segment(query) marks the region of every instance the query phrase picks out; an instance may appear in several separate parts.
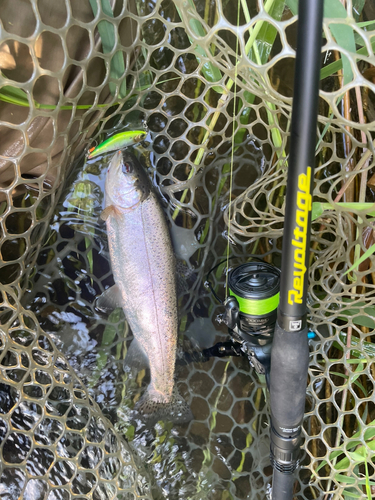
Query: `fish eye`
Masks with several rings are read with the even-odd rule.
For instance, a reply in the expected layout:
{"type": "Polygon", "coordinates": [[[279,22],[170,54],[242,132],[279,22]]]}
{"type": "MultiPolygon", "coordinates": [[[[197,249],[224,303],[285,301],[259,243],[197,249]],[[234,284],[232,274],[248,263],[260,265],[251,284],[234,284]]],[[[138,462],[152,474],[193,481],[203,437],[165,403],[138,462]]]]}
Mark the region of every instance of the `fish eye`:
{"type": "Polygon", "coordinates": [[[124,162],[122,166],[122,171],[124,174],[131,173],[133,170],[132,165],[130,163],[126,162],[124,162]]]}

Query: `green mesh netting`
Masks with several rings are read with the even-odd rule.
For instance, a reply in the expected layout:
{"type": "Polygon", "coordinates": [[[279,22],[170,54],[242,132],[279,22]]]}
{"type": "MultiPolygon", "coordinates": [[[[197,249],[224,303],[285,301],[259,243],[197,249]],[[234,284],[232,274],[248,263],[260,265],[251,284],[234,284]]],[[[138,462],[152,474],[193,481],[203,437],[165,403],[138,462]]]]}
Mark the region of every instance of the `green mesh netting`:
{"type": "MultiPolygon", "coordinates": [[[[271,1],[156,1],[16,0],[0,4],[0,63],[1,303],[0,414],[1,467],[0,496],[5,499],[113,499],[157,498],[264,499],[272,476],[268,455],[268,412],[265,386],[252,371],[246,359],[213,360],[185,365],[180,355],[176,383],[195,414],[189,425],[158,424],[154,430],[136,430],[129,422],[129,411],[147,383],[148,372],[132,373],[123,362],[131,335],[119,310],[108,317],[99,316],[93,306],[95,297],[112,282],[104,229],[99,223],[107,158],[85,161],[82,152],[94,140],[100,141],[116,131],[136,129],[146,122],[149,136],[137,153],[143,154],[169,220],[176,253],[193,270],[179,296],[181,351],[210,346],[227,333],[216,319],[221,310],[203,285],[207,271],[222,259],[230,240],[230,251],[242,263],[248,254],[259,254],[278,266],[280,262],[297,22],[293,2],[271,1]],[[230,192],[230,164],[233,129],[235,133],[233,176],[230,192]]],[[[375,10],[371,0],[326,5],[316,157],[316,176],[309,294],[310,326],[318,335],[312,343],[304,434],[304,455],[294,498],[365,498],[365,477],[373,481],[374,362],[374,276],[371,256],[350,273],[343,274],[374,243],[372,214],[373,190],[375,98],[374,74],[375,10]]],[[[224,276],[218,272],[213,277],[219,292],[224,284],[224,276]]]]}

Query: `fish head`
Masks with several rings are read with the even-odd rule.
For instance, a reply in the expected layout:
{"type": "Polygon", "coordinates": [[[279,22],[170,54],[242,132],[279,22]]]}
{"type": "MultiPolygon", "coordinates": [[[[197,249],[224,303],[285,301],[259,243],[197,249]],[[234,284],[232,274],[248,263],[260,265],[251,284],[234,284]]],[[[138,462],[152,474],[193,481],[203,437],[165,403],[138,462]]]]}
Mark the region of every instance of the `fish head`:
{"type": "Polygon", "coordinates": [[[105,189],[107,201],[106,206],[112,205],[124,209],[129,209],[137,205],[147,199],[151,191],[151,182],[139,161],[133,154],[127,152],[117,151],[110,162],[106,179],[105,189]]]}

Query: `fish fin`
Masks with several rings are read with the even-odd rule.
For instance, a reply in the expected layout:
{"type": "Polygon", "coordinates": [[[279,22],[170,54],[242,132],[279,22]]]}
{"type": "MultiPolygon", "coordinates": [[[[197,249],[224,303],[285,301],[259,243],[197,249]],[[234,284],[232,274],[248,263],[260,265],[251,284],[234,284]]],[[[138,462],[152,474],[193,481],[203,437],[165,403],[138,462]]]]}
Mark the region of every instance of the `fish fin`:
{"type": "Polygon", "coordinates": [[[185,423],[189,422],[194,418],[191,409],[175,387],[174,388],[170,400],[165,403],[163,396],[157,391],[149,388],[136,405],[133,411],[133,416],[139,418],[148,426],[153,426],[159,421],[171,421],[174,423],[185,423]]]}
{"type": "Polygon", "coordinates": [[[119,307],[121,307],[122,300],[120,288],[116,284],[111,287],[105,290],[100,296],[95,299],[95,308],[102,312],[106,313],[110,312],[119,307]]]}
{"type": "Polygon", "coordinates": [[[100,218],[104,221],[106,221],[110,215],[113,215],[116,211],[115,206],[111,205],[105,208],[100,215],[100,218]]]}
{"type": "Polygon", "coordinates": [[[133,339],[128,349],[126,354],[125,361],[126,365],[130,366],[138,371],[139,371],[145,368],[149,368],[149,361],[146,353],[136,338],[133,339]]]}

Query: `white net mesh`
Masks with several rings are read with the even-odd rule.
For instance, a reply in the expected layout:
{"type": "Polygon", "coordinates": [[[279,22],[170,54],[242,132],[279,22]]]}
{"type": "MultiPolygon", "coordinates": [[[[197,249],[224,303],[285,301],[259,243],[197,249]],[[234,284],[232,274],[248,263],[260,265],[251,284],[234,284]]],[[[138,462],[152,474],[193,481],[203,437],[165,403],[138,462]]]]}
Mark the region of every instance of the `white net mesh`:
{"type": "MultiPolygon", "coordinates": [[[[115,1],[61,0],[52,4],[46,0],[17,0],[1,5],[0,80],[1,283],[3,287],[1,311],[1,497],[42,499],[164,497],[168,498],[263,499],[271,474],[268,458],[268,412],[263,387],[245,360],[215,360],[178,367],[178,386],[194,412],[194,420],[185,426],[158,425],[155,430],[138,432],[128,423],[129,410],[148,380],[143,371],[135,379],[122,362],[131,336],[120,312],[103,319],[93,309],[94,297],[112,282],[104,232],[99,223],[106,158],[71,166],[91,139],[101,141],[114,131],[137,129],[145,120],[149,130],[144,152],[151,176],[163,199],[177,254],[195,270],[179,300],[184,350],[196,342],[206,348],[227,333],[214,322],[219,310],[203,285],[205,273],[225,255],[230,221],[231,253],[243,262],[249,254],[261,255],[278,266],[280,262],[297,20],[288,6],[279,0],[234,2],[214,0],[115,1]],[[148,476],[136,460],[132,444],[147,466],[148,476]],[[229,162],[233,149],[234,159],[231,194],[229,162]],[[236,130],[234,151],[230,139],[236,130]]],[[[370,0],[328,8],[325,14],[316,158],[316,176],[309,295],[310,325],[319,336],[312,342],[305,424],[305,452],[295,498],[357,498],[365,493],[365,477],[373,481],[374,362],[374,276],[371,256],[348,274],[343,273],[374,243],[372,214],[373,193],[374,89],[374,5],[370,0]]],[[[222,274],[213,275],[218,290],[225,284],[222,274]]]]}

